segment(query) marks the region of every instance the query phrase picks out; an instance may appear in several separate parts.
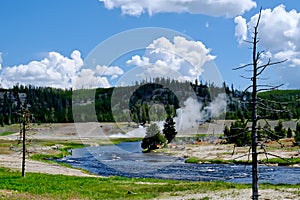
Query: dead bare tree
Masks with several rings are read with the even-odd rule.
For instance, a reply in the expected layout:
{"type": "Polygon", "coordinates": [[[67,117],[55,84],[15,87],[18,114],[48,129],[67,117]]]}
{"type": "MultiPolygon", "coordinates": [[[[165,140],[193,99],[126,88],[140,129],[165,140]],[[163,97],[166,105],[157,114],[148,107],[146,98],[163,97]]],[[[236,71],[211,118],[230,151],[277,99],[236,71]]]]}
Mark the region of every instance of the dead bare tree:
{"type": "Polygon", "coordinates": [[[251,44],[253,49],[252,54],[252,62],[248,64],[235,68],[234,70],[244,69],[247,71],[251,71],[252,73],[251,77],[246,77],[242,76],[242,77],[250,80],[253,83],[244,90],[247,91],[252,88],[252,96],[250,104],[251,105],[252,113],[251,117],[252,121],[251,132],[251,140],[252,142],[251,147],[252,153],[251,151],[252,157],[252,199],[258,200],[259,196],[258,189],[258,154],[257,150],[258,142],[257,138],[258,120],[259,120],[257,112],[258,108],[258,92],[262,91],[273,90],[283,86],[281,85],[274,86],[265,84],[258,84],[258,80],[261,79],[260,77],[267,68],[271,66],[285,62],[286,60],[275,62],[271,62],[270,58],[265,64],[261,64],[261,56],[263,55],[263,51],[258,51],[257,43],[259,43],[258,34],[258,27],[260,22],[261,16],[261,8],[260,10],[256,25],[255,24],[252,41],[245,41],[251,44]]]}
{"type": "Polygon", "coordinates": [[[28,140],[27,135],[28,131],[30,131],[30,125],[32,118],[32,116],[28,109],[24,109],[24,107],[21,111],[21,113],[18,113],[20,117],[20,132],[19,143],[22,143],[22,148],[21,153],[22,151],[22,177],[25,177],[25,167],[26,163],[27,143],[28,140]]]}

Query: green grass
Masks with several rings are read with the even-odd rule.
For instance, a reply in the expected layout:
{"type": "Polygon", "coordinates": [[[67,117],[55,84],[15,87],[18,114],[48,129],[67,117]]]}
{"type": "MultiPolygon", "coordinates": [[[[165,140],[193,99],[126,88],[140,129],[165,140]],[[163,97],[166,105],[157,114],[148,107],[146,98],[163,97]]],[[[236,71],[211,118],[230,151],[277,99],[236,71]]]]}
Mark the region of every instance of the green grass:
{"type": "Polygon", "coordinates": [[[26,194],[30,197],[35,198],[35,197],[51,199],[146,199],[158,197],[161,193],[170,192],[181,192],[185,191],[198,192],[205,192],[221,190],[233,188],[240,189],[249,188],[250,185],[216,182],[192,182],[184,181],[162,180],[138,178],[131,178],[113,177],[105,178],[83,177],[76,177],[60,175],[50,175],[35,173],[27,173],[25,178],[22,178],[20,173],[11,171],[6,169],[0,168],[0,190],[14,191],[16,195],[26,194]]]}
{"type": "Polygon", "coordinates": [[[49,161],[49,159],[59,159],[64,157],[70,155],[69,149],[82,148],[86,146],[86,145],[78,143],[68,142],[52,143],[54,142],[46,142],[48,143],[43,143],[43,146],[53,146],[57,145],[62,146],[64,147],[58,147],[58,149],[56,149],[60,152],[57,154],[35,154],[30,157],[31,159],[39,161],[49,161]]]}
{"type": "Polygon", "coordinates": [[[191,158],[187,158],[185,161],[185,163],[197,163],[201,162],[200,159],[193,157],[189,157],[191,158]]]}
{"type": "Polygon", "coordinates": [[[81,148],[85,147],[85,144],[79,143],[81,142],[76,142],[64,140],[63,141],[59,140],[55,141],[43,140],[37,139],[39,140],[35,140],[31,143],[38,145],[45,146],[56,146],[56,145],[60,146],[64,146],[64,148],[72,149],[73,148],[81,148]]]}
{"type": "Polygon", "coordinates": [[[142,141],[143,138],[113,138],[109,140],[113,143],[111,144],[118,144],[124,142],[135,142],[142,141]]]}
{"type": "Polygon", "coordinates": [[[0,136],[5,136],[10,135],[15,133],[17,132],[11,131],[5,131],[1,133],[0,132],[0,136]]]}
{"type": "MultiPolygon", "coordinates": [[[[246,184],[238,184],[222,182],[196,182],[167,180],[138,178],[108,177],[109,178],[93,177],[79,177],[59,175],[50,175],[35,173],[26,173],[26,177],[22,178],[20,172],[15,172],[4,168],[0,168],[0,191],[7,191],[12,192],[11,196],[0,195],[0,200],[3,196],[3,199],[143,199],[158,198],[164,193],[174,194],[179,192],[196,193],[209,193],[214,191],[218,191],[230,189],[250,189],[252,185],[246,184]]],[[[265,189],[270,188],[274,189],[287,188],[299,188],[300,185],[287,185],[283,184],[279,185],[265,184],[261,184],[259,189],[265,189]]]]}
{"type": "Polygon", "coordinates": [[[271,158],[269,159],[264,159],[263,162],[266,163],[273,164],[284,165],[288,165],[299,164],[300,162],[300,158],[287,158],[283,159],[279,158],[271,158]]]}
{"type": "Polygon", "coordinates": [[[292,184],[278,184],[262,183],[264,184],[259,184],[259,188],[262,189],[278,189],[291,188],[295,188],[299,189],[300,188],[300,184],[290,185],[292,184]]]}
{"type": "MultiPolygon", "coordinates": [[[[61,152],[60,154],[55,154],[57,155],[51,154],[35,154],[31,156],[30,155],[30,159],[40,161],[46,161],[50,159],[59,159],[64,157],[64,156],[61,152]]],[[[66,156],[68,155],[64,155],[66,156]]]]}
{"type": "MultiPolygon", "coordinates": [[[[185,163],[201,163],[220,164],[251,164],[251,161],[237,160],[230,160],[212,159],[201,159],[194,157],[190,157],[185,160],[185,163]]],[[[260,162],[262,163],[277,164],[283,166],[287,165],[300,164],[300,158],[287,158],[283,159],[279,158],[273,158],[269,159],[264,159],[260,162]]]]}

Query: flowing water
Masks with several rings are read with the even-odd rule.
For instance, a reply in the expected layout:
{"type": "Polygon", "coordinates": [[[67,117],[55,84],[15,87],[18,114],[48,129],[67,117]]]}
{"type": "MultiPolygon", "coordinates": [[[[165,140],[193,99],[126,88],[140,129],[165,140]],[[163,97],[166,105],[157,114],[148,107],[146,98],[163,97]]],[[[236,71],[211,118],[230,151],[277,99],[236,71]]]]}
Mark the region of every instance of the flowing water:
{"type": "MultiPolygon", "coordinates": [[[[130,177],[142,177],[199,181],[224,181],[238,183],[251,183],[251,165],[221,164],[190,164],[184,163],[184,159],[177,158],[160,153],[142,153],[141,151],[140,142],[125,142],[117,145],[112,145],[75,149],[72,151],[72,155],[59,160],[57,161],[69,164],[74,167],[82,168],[87,170],[94,174],[105,176],[110,176],[112,175],[130,177]]],[[[261,182],[277,184],[281,183],[286,184],[300,184],[300,168],[296,168],[279,166],[259,166],[259,181],[261,182]]]]}

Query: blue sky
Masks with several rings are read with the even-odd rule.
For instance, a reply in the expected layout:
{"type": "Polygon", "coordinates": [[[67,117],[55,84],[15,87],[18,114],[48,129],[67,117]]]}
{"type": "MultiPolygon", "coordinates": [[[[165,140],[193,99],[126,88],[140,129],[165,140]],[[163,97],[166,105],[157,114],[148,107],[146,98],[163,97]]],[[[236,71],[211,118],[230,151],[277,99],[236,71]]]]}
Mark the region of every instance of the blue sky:
{"type": "MultiPolygon", "coordinates": [[[[196,1],[176,0],[172,1],[160,0],[129,1],[121,0],[13,0],[0,0],[0,22],[1,26],[0,37],[0,71],[1,85],[5,88],[17,83],[66,88],[71,86],[75,79],[80,83],[91,84],[88,80],[99,86],[108,87],[119,81],[124,76],[134,67],[141,67],[147,72],[157,70],[157,74],[166,72],[162,70],[165,65],[171,66],[172,70],[180,73],[180,78],[188,80],[203,75],[203,69],[210,70],[205,66],[206,62],[214,62],[220,73],[221,78],[228,84],[232,84],[239,89],[245,88],[249,83],[239,76],[245,72],[239,71],[233,71],[232,68],[251,61],[251,51],[248,45],[240,41],[241,38],[251,38],[251,26],[255,20],[250,19],[257,14],[261,6],[263,10],[260,49],[265,51],[265,58],[271,58],[275,61],[288,57],[288,62],[267,71],[266,75],[270,84],[285,83],[284,88],[300,88],[300,82],[297,77],[300,72],[300,4],[296,1],[262,0],[258,1],[250,0],[229,0],[222,5],[211,3],[200,3],[196,1]],[[151,27],[164,28],[176,31],[188,36],[186,40],[179,38],[175,41],[172,37],[163,40],[159,37],[157,45],[149,41],[150,46],[155,49],[166,45],[164,50],[173,52],[159,52],[154,54],[149,51],[137,51],[124,55],[108,66],[98,62],[88,70],[84,63],[91,51],[101,43],[116,34],[133,29],[151,27]],[[182,54],[181,50],[177,49],[176,41],[181,42],[185,49],[183,54],[191,58],[183,57],[189,62],[183,62],[177,57],[170,54],[182,54]],[[196,62],[198,73],[183,72],[184,70],[188,71],[196,62]],[[206,55],[187,51],[193,47],[206,55]],[[196,61],[189,55],[194,55],[204,63],[196,61]]],[[[116,47],[105,50],[114,52],[116,47]]]]}

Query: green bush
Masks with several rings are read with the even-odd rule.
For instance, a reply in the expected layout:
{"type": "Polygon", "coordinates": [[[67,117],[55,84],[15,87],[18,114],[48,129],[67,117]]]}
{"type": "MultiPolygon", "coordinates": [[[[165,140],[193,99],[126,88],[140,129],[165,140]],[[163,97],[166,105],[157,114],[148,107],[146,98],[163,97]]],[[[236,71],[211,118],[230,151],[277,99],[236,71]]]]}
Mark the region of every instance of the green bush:
{"type": "Polygon", "coordinates": [[[143,152],[148,152],[152,150],[157,149],[160,147],[158,146],[163,146],[166,142],[166,140],[163,135],[162,135],[158,126],[156,123],[152,123],[146,130],[146,135],[144,139],[142,141],[141,146],[145,151],[143,152]]]}

